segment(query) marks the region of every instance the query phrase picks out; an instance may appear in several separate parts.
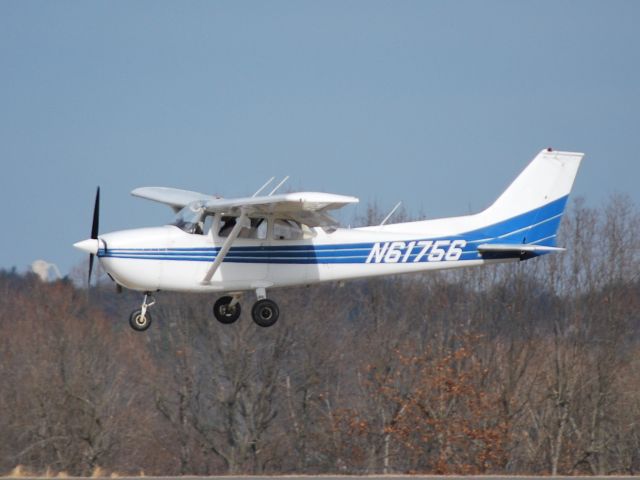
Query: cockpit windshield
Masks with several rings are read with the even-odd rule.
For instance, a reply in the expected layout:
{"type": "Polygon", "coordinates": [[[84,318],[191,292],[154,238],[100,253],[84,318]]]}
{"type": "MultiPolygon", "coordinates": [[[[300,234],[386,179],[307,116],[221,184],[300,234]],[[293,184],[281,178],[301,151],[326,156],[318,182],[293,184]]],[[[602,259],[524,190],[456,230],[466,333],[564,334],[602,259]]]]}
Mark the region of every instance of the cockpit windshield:
{"type": "Polygon", "coordinates": [[[196,201],[187,205],[178,212],[173,220],[170,224],[179,228],[188,233],[195,234],[203,234],[203,219],[205,211],[203,201],[196,201]]]}

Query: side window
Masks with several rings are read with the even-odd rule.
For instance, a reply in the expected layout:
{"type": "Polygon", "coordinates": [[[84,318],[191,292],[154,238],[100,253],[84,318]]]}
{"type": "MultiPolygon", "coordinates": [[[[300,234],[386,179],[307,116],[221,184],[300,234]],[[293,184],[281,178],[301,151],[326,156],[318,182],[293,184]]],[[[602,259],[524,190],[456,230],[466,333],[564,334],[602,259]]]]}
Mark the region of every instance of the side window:
{"type": "Polygon", "coordinates": [[[249,229],[244,229],[240,232],[239,237],[242,238],[260,239],[263,240],[267,238],[267,229],[268,223],[266,218],[250,218],[251,226],[249,229]]]}
{"type": "Polygon", "coordinates": [[[301,226],[296,221],[289,220],[275,219],[273,227],[273,238],[277,240],[295,240],[303,238],[303,232],[301,226]]]}
{"type": "MultiPolygon", "coordinates": [[[[267,239],[267,228],[268,224],[266,218],[250,218],[251,227],[242,229],[238,234],[238,238],[259,239],[267,239]]],[[[221,237],[228,237],[234,227],[235,227],[237,218],[233,217],[223,217],[221,220],[221,227],[217,234],[221,237]]]]}
{"type": "Polygon", "coordinates": [[[236,217],[222,217],[220,224],[220,229],[217,234],[221,237],[228,237],[231,231],[236,223],[236,217]]]}
{"type": "MultiPolygon", "coordinates": [[[[256,230],[256,236],[255,238],[264,240],[267,239],[268,226],[268,222],[266,218],[262,218],[258,219],[255,220],[259,220],[258,221],[255,228],[256,230]]],[[[252,229],[253,227],[253,220],[252,222],[252,229]]]]}
{"type": "Polygon", "coordinates": [[[211,229],[213,225],[214,217],[213,215],[207,215],[204,220],[204,222],[203,233],[206,235],[210,233],[210,229],[211,229]]]}

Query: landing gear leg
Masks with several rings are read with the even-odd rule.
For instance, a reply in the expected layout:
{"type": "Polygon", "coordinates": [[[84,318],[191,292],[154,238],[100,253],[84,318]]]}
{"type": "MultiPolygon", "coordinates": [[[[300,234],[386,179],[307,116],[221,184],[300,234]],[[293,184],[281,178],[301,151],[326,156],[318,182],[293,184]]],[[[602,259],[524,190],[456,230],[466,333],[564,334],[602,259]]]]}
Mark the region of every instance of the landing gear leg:
{"type": "Polygon", "coordinates": [[[140,309],[134,310],[131,314],[129,320],[130,326],[137,331],[144,331],[148,329],[152,322],[152,318],[148,309],[156,303],[155,299],[150,292],[146,292],[140,309]]]}
{"type": "Polygon", "coordinates": [[[269,327],[275,324],[279,317],[279,308],[275,302],[266,298],[266,292],[264,288],[259,288],[255,291],[258,298],[252,309],[252,318],[256,324],[262,327],[269,327]]]}

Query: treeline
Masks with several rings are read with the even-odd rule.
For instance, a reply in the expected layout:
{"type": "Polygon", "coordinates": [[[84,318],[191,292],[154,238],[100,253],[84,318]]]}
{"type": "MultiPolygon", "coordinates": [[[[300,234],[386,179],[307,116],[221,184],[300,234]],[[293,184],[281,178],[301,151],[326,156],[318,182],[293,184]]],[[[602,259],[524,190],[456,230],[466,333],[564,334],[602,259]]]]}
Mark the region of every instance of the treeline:
{"type": "Polygon", "coordinates": [[[560,244],[568,247],[568,252],[522,263],[443,273],[396,277],[270,292],[280,305],[283,318],[269,330],[255,326],[246,312],[235,325],[221,325],[212,318],[213,297],[159,293],[152,328],[143,334],[130,330],[126,316],[141,300],[132,293],[117,295],[111,283],[88,292],[66,281],[43,284],[34,276],[3,272],[0,276],[0,474],[20,464],[34,470],[88,475],[98,467],[123,474],[325,473],[388,473],[631,474],[640,472],[640,214],[630,200],[617,197],[596,211],[577,201],[563,222],[560,244]]]}

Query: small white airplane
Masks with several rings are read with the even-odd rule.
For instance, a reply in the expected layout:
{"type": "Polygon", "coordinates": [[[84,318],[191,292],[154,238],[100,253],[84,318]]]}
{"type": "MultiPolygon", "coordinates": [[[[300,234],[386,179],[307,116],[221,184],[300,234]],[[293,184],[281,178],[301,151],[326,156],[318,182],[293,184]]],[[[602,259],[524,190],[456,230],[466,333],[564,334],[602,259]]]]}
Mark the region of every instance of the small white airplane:
{"type": "Polygon", "coordinates": [[[252,319],[261,327],[272,326],[280,316],[277,304],[266,297],[267,289],[324,282],[524,260],[564,249],[556,247],[556,235],[583,153],[556,151],[549,148],[541,151],[498,199],[487,209],[477,214],[447,218],[354,228],[339,228],[328,212],[359,201],[356,197],[310,192],[274,194],[283,182],[267,195],[258,196],[271,182],[273,178],[250,197],[229,199],[174,188],[146,187],[134,189],[132,195],[170,205],[177,214],[172,223],[166,226],[128,230],[98,235],[99,187],[96,194],[91,238],[74,244],[77,248],[90,254],[89,279],[95,254],[109,276],[120,286],[145,293],[141,308],[133,311],[129,319],[131,327],[138,331],[147,330],[152,320],[149,309],[155,302],[151,293],[162,290],[197,292],[229,292],[214,303],[213,312],[217,320],[228,325],[237,320],[241,312],[240,298],[245,291],[256,291],[257,300],[252,307],[252,319]]]}

